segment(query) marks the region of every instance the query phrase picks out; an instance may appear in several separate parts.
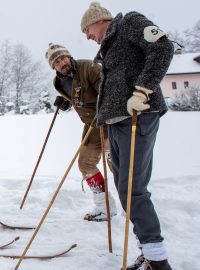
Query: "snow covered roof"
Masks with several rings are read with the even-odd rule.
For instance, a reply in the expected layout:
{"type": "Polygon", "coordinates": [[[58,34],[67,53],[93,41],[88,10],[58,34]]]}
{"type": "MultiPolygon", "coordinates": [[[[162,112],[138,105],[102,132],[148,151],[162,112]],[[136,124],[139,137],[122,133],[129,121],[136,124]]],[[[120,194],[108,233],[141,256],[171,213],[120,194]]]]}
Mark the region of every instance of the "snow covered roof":
{"type": "Polygon", "coordinates": [[[200,52],[198,53],[189,53],[175,54],[173,58],[169,68],[167,72],[168,75],[172,74],[176,74],[195,73],[200,73],[200,64],[198,61],[198,60],[200,56],[200,52]]]}

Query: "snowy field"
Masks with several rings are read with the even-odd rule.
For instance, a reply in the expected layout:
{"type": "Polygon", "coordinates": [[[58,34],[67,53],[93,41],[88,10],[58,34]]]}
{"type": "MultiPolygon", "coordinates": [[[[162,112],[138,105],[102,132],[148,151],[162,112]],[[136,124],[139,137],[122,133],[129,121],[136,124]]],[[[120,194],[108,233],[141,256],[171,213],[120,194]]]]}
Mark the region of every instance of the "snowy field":
{"type": "MultiPolygon", "coordinates": [[[[55,123],[41,162],[26,202],[22,210],[19,209],[23,197],[54,114],[46,115],[20,116],[6,116],[0,117],[0,221],[7,221],[24,225],[37,225],[42,216],[79,145],[82,131],[82,125],[77,115],[73,112],[59,114],[55,123]]],[[[162,118],[155,149],[154,168],[150,189],[154,203],[160,218],[163,234],[165,238],[170,260],[173,270],[200,270],[200,247],[199,243],[200,235],[200,201],[199,197],[200,183],[200,160],[199,156],[200,148],[199,136],[200,132],[200,113],[193,112],[185,113],[178,113],[170,112],[162,118]]],[[[93,207],[92,195],[86,184],[84,193],[81,187],[81,176],[75,163],[37,236],[33,242],[27,255],[44,255],[65,250],[71,245],[76,243],[77,247],[69,252],[66,256],[50,260],[23,260],[19,269],[24,270],[34,270],[38,269],[47,270],[119,270],[122,264],[125,219],[121,212],[121,208],[113,182],[112,176],[109,172],[109,189],[115,196],[118,207],[118,215],[112,219],[112,235],[113,253],[108,253],[107,222],[99,223],[87,222],[82,219],[85,213],[93,207]]],[[[0,224],[0,246],[19,235],[21,239],[9,247],[0,250],[0,254],[22,254],[34,231],[11,230],[3,228],[0,224]]],[[[130,225],[128,264],[133,262],[138,253],[135,240],[130,225]]],[[[0,270],[14,270],[18,260],[0,258],[0,270]]]]}

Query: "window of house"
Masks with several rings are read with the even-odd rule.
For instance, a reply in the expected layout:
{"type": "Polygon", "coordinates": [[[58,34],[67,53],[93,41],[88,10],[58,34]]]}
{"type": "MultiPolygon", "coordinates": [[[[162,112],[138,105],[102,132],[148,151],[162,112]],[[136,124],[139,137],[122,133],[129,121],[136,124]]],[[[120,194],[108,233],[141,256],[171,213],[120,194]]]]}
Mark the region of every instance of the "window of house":
{"type": "Polygon", "coordinates": [[[190,82],[186,81],[184,83],[184,88],[185,88],[189,87],[189,83],[190,82]]]}
{"type": "Polygon", "coordinates": [[[172,82],[172,89],[177,89],[177,85],[176,82],[172,82]]]}

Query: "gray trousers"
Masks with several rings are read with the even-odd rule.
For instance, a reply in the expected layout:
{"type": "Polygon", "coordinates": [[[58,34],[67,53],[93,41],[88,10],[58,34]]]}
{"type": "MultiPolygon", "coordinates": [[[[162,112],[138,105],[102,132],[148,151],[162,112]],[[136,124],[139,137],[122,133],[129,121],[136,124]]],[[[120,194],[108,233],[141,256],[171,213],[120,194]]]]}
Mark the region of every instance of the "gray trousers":
{"type": "MultiPolygon", "coordinates": [[[[150,197],[151,194],[148,192],[147,187],[151,177],[153,157],[153,150],[159,125],[159,121],[160,117],[158,113],[143,113],[138,116],[138,119],[136,131],[135,150],[133,174],[133,185],[132,192],[131,211],[130,218],[134,226],[134,231],[141,244],[159,242],[163,240],[161,233],[159,221],[150,197]]],[[[131,117],[114,124],[108,125],[108,132],[110,144],[112,164],[115,184],[123,208],[126,212],[129,168],[132,124],[131,117]]]]}

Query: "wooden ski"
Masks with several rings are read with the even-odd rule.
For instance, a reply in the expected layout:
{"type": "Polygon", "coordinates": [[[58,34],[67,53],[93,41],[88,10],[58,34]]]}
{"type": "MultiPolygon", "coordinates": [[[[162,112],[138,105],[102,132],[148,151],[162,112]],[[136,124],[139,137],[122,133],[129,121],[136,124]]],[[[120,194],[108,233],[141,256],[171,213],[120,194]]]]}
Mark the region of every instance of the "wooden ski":
{"type": "Polygon", "coordinates": [[[6,244],[0,245],[0,249],[2,249],[9,246],[20,239],[19,235],[18,237],[17,237],[13,240],[9,242],[6,244]]]}
{"type": "MultiPolygon", "coordinates": [[[[61,257],[65,255],[71,250],[77,246],[77,244],[72,244],[74,245],[71,245],[68,249],[61,252],[50,255],[28,255],[23,258],[26,259],[37,259],[44,260],[53,259],[59,257],[61,257]]],[[[0,254],[0,257],[15,259],[18,259],[22,257],[19,255],[12,255],[0,254]]]]}
{"type": "Polygon", "coordinates": [[[11,224],[4,222],[0,221],[0,225],[1,225],[5,228],[10,229],[14,229],[12,230],[16,229],[25,230],[31,230],[36,228],[33,226],[29,226],[17,225],[11,224]]]}

